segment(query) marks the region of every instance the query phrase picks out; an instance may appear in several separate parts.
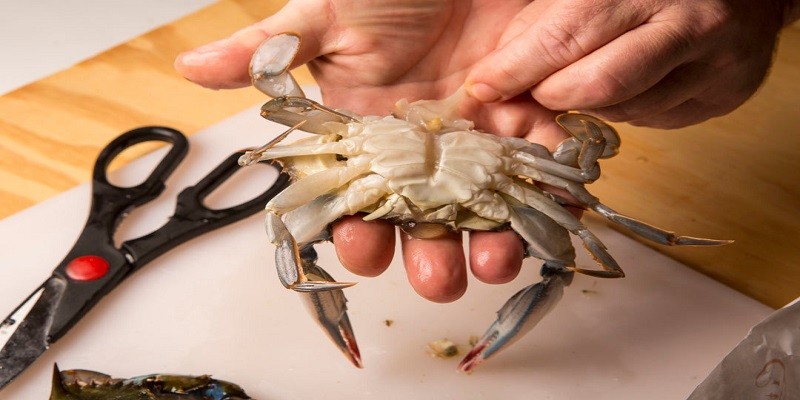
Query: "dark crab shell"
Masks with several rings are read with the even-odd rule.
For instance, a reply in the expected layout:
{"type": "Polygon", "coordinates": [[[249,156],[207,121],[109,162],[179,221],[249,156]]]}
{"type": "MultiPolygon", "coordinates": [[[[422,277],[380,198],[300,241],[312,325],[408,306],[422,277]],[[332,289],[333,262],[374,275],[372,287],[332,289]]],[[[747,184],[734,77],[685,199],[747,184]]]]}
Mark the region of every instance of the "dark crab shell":
{"type": "Polygon", "coordinates": [[[141,376],[129,379],[119,379],[97,372],[85,370],[70,370],[60,371],[56,365],[54,369],[50,400],[239,400],[252,399],[238,385],[225,381],[213,379],[208,375],[195,376],[154,374],[141,376]]]}

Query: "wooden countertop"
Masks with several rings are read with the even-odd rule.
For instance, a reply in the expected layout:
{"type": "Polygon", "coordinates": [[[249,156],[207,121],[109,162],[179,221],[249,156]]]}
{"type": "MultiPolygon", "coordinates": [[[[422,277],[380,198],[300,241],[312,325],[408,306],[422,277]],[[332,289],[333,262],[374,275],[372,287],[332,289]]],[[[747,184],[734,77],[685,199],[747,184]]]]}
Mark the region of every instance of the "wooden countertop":
{"type": "MultiPolygon", "coordinates": [[[[800,295],[800,77],[800,24],[785,30],[773,69],[764,87],[737,112],[693,127],[668,132],[618,125],[623,137],[622,155],[603,163],[603,177],[589,188],[606,204],[629,215],[684,234],[737,240],[733,245],[710,249],[657,247],[665,253],[702,272],[773,307],[780,307],[800,295]]],[[[6,217],[89,180],[93,161],[100,149],[120,132],[143,125],[167,125],[191,134],[265,100],[256,90],[211,91],[197,87],[181,78],[171,66],[179,52],[225,36],[278,10],[284,1],[222,0],[211,6],[55,74],[0,97],[0,217],[6,217]]],[[[297,73],[300,82],[313,82],[306,69],[297,73]]]]}

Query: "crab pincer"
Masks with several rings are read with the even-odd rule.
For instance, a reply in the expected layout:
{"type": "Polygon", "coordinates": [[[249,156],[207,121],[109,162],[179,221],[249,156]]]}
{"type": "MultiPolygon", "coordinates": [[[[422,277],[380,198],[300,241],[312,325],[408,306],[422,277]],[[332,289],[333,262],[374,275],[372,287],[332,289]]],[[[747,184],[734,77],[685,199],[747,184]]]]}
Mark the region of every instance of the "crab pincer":
{"type": "Polygon", "coordinates": [[[561,298],[565,287],[569,285],[573,276],[573,272],[566,272],[561,268],[549,268],[546,264],[541,272],[542,281],[524,288],[510,298],[497,313],[499,316],[460,363],[458,368],[463,372],[470,373],[482,362],[501,350],[512,344],[537,325],[554,307],[561,298]]]}

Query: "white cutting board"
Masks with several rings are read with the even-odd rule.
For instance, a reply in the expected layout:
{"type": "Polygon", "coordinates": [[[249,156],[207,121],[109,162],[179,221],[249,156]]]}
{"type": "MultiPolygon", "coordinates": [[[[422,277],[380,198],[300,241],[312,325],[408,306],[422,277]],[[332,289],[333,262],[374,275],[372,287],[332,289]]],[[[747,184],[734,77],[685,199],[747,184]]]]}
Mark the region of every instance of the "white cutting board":
{"type": "MultiPolygon", "coordinates": [[[[114,291],[13,383],[0,393],[0,399],[47,399],[49,392],[51,368],[56,361],[62,369],[92,369],[123,378],[157,372],[211,375],[240,384],[256,399],[619,399],[684,399],[750,328],[773,310],[599,224],[590,225],[629,275],[623,280],[603,280],[578,275],[555,310],[528,336],[469,375],[455,372],[459,357],[447,360],[431,358],[424,349],[429,341],[447,337],[465,346],[470,335],[481,335],[502,303],[520,288],[538,279],[539,261],[527,259],[520,278],[508,285],[490,286],[471,280],[467,295],[453,304],[436,304],[420,299],[408,285],[399,256],[385,274],[377,278],[354,277],[339,266],[331,244],[319,245],[320,263],[339,280],[356,280],[361,283],[347,290],[351,317],[366,367],[361,371],[351,366],[307,315],[296,295],[280,286],[274,268],[272,247],[266,242],[260,214],[187,243],[151,263],[114,291]]],[[[88,207],[89,185],[84,185],[0,222],[0,314],[6,315],[44,279],[72,245],[84,223],[88,207]]],[[[167,191],[157,202],[132,214],[130,223],[122,225],[127,239],[159,227],[171,213],[178,190],[193,183],[234,150],[262,144],[283,129],[260,118],[255,107],[192,137],[190,155],[169,181],[167,191]]],[[[240,174],[237,184],[224,187],[225,198],[242,200],[262,189],[270,178],[262,171],[240,174]]],[[[161,155],[156,152],[126,167],[120,174],[130,177],[143,176],[161,155]]],[[[578,265],[591,265],[590,259],[579,249],[578,265]]]]}

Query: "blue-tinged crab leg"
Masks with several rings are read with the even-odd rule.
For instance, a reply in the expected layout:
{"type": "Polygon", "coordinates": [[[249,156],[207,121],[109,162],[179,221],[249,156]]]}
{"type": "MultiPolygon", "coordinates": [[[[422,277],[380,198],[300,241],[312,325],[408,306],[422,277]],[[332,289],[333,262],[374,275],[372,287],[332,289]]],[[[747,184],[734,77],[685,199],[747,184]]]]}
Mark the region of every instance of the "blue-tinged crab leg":
{"type": "Polygon", "coordinates": [[[726,240],[702,238],[686,236],[679,236],[674,233],[654,226],[630,217],[620,214],[599,202],[593,204],[589,204],[589,207],[599,214],[611,221],[626,227],[639,236],[660,244],[672,246],[718,246],[733,243],[733,240],[726,240]]]}
{"type": "Polygon", "coordinates": [[[564,288],[571,282],[573,273],[568,271],[557,265],[546,263],[542,270],[543,281],[523,289],[510,298],[497,313],[497,318],[459,365],[459,369],[464,372],[469,373],[482,362],[490,357],[500,350],[510,345],[538,324],[545,315],[555,306],[562,296],[564,288]]]}
{"type": "MultiPolygon", "coordinates": [[[[350,362],[358,368],[362,368],[362,363],[360,353],[352,327],[347,314],[346,299],[343,290],[338,289],[321,292],[306,292],[300,294],[310,313],[316,316],[317,321],[323,329],[326,334],[335,344],[350,362]]],[[[335,282],[334,278],[323,269],[316,264],[317,256],[310,243],[301,250],[301,258],[303,262],[303,270],[306,275],[317,280],[335,282]]]]}

